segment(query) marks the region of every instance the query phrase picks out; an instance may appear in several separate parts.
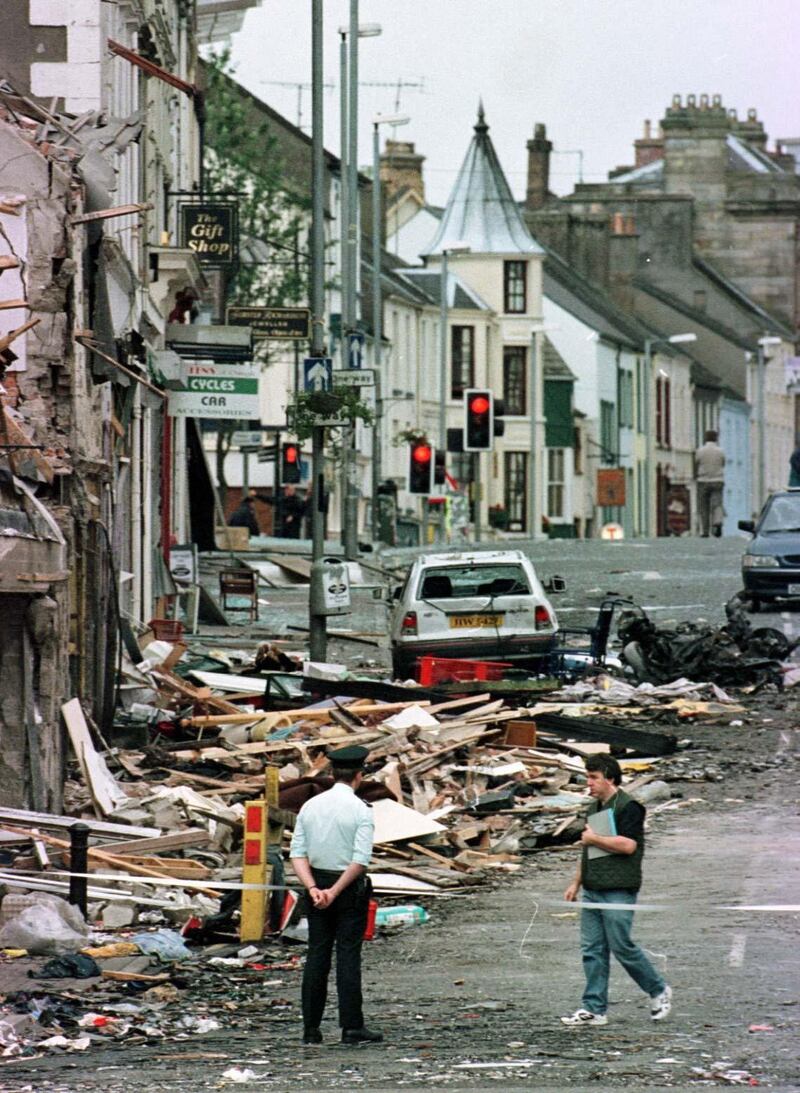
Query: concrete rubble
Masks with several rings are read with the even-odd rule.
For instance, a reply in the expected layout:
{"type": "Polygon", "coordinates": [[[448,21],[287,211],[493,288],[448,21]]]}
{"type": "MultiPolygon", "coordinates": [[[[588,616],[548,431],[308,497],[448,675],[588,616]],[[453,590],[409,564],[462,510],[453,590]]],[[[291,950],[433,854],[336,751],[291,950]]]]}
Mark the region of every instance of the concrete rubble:
{"type": "Polygon", "coordinates": [[[0,967],[11,984],[0,1009],[0,1053],[7,1057],[83,1051],[109,1039],[132,1044],[199,1035],[218,1027],[202,1002],[230,992],[230,971],[274,989],[268,1001],[276,1021],[295,1020],[304,938],[302,904],[285,896],[296,885],[287,859],[292,818],[306,800],[328,787],[326,750],[345,741],[369,748],[368,775],[360,791],[375,811],[376,839],[370,871],[379,904],[377,938],[391,928],[423,928],[443,901],[462,898],[478,886],[509,884],[528,854],[576,845],[587,804],[584,757],[613,749],[625,771],[627,790],[647,805],[650,814],[693,805],[673,784],[720,780],[719,770],[675,733],[697,721],[734,733],[747,717],[747,701],[715,684],[679,678],[664,684],[636,683],[598,668],[578,679],[513,679],[494,682],[441,681],[433,688],[388,682],[380,669],[357,673],[304,663],[301,649],[276,639],[220,649],[210,635],[157,640],[148,632],[123,659],[120,682],[137,693],[118,706],[112,748],[89,726],[76,702],[64,707],[72,748],[64,815],[1,808],[0,967]],[[267,903],[263,935],[248,946],[238,935],[244,817],[247,802],[264,797],[267,769],[277,768],[281,843],[269,849],[275,892],[267,903]],[[87,920],[70,903],[70,827],[79,817],[89,826],[87,920]],[[62,940],[45,942],[33,935],[55,933],[42,917],[63,924],[62,940]],[[52,952],[73,965],[41,967],[52,952]],[[64,990],[43,975],[66,975],[64,990]]]}

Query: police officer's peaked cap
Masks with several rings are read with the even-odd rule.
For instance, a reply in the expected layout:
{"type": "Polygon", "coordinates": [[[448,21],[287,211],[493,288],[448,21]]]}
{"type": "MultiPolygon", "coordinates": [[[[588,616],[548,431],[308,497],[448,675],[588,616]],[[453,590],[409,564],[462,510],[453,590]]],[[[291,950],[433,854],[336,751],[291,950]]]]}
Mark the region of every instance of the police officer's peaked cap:
{"type": "Polygon", "coordinates": [[[354,745],[328,751],[327,756],[331,763],[335,766],[357,769],[363,767],[365,761],[369,753],[366,747],[354,745]]]}

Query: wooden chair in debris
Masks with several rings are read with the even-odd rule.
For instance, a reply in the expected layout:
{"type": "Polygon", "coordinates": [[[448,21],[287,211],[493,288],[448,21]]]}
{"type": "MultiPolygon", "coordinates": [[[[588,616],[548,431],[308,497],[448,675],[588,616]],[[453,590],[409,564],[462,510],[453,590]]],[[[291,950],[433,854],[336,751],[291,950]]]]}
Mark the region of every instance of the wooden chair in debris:
{"type": "Polygon", "coordinates": [[[258,575],[254,570],[246,568],[228,568],[219,572],[220,594],[223,611],[247,611],[251,622],[258,619],[258,575]],[[246,604],[241,603],[242,598],[248,600],[246,604]],[[235,601],[229,602],[231,598],[235,601]]]}

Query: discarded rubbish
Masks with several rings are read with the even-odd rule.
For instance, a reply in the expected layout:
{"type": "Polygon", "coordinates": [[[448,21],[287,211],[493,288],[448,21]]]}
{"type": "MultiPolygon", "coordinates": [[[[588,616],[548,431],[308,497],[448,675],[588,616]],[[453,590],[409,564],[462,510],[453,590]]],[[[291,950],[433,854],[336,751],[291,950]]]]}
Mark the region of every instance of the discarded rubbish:
{"type": "Polygon", "coordinates": [[[252,1081],[257,1078],[256,1072],[251,1069],[243,1069],[235,1067],[231,1067],[224,1071],[221,1076],[225,1080],[236,1083],[243,1083],[252,1081]]]}
{"type": "Polygon", "coordinates": [[[375,926],[380,927],[388,927],[392,928],[402,926],[423,924],[429,920],[429,915],[422,906],[411,904],[388,907],[378,907],[375,916],[375,926]]]}
{"type": "Polygon", "coordinates": [[[178,932],[168,929],[160,929],[150,933],[143,933],[134,935],[133,942],[142,953],[155,955],[163,962],[193,960],[193,955],[178,932]]]}
{"type": "Polygon", "coordinates": [[[93,958],[85,954],[78,953],[60,955],[48,961],[36,974],[36,978],[50,979],[71,978],[86,978],[97,977],[101,976],[101,970],[93,958]]]}
{"type": "Polygon", "coordinates": [[[7,895],[0,906],[0,948],[23,948],[34,954],[67,953],[85,945],[89,930],[77,908],[54,895],[43,893],[26,895],[7,895]]]}

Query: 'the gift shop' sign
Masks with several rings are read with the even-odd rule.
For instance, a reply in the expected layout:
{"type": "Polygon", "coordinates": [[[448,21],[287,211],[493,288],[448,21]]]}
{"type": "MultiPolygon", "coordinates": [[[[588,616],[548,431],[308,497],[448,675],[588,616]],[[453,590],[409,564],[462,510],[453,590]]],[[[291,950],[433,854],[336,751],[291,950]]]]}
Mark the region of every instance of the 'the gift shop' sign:
{"type": "Polygon", "coordinates": [[[238,257],[238,208],[234,202],[216,202],[188,203],[180,205],[181,245],[193,251],[202,265],[215,267],[228,266],[234,263],[238,257]]]}

